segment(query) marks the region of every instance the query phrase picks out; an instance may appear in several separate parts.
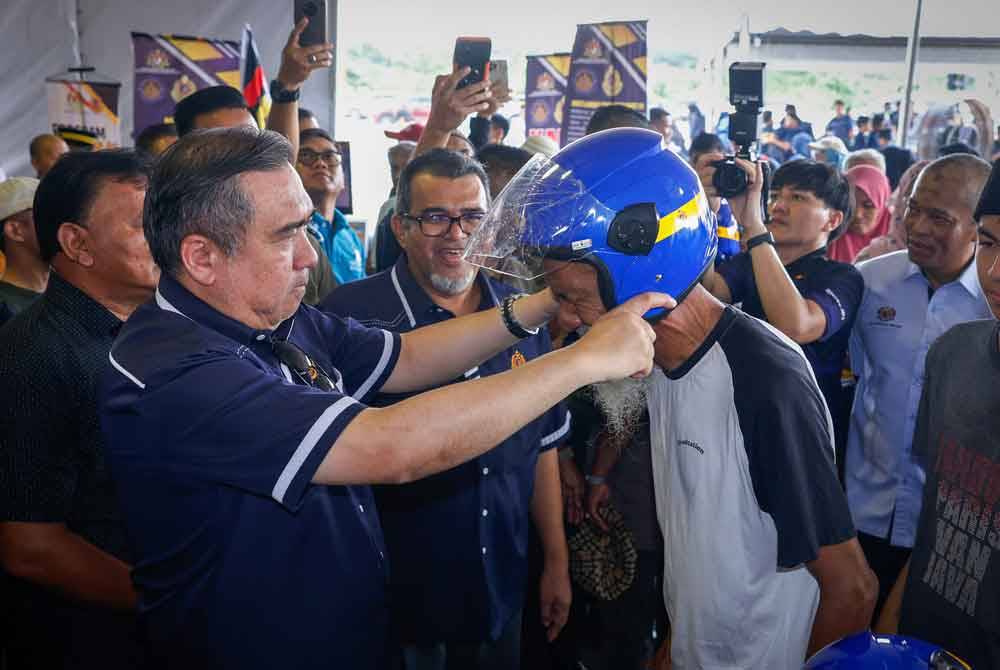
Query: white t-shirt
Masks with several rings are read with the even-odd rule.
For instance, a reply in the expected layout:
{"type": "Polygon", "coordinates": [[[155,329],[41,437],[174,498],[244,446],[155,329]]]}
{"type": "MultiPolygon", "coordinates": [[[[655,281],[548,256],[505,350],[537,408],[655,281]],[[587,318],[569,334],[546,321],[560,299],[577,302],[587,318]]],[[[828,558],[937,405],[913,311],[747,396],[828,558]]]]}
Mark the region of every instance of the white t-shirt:
{"type": "Polygon", "coordinates": [[[855,536],[850,514],[835,472],[832,422],[809,365],[799,347],[765,323],[728,307],[714,330],[695,354],[679,369],[666,373],[656,369],[648,400],[657,513],[665,544],[664,596],[672,627],[672,660],[675,668],[796,670],[802,667],[819,599],[819,586],[804,564],[816,558],[819,547],[841,543],[855,536]]]}

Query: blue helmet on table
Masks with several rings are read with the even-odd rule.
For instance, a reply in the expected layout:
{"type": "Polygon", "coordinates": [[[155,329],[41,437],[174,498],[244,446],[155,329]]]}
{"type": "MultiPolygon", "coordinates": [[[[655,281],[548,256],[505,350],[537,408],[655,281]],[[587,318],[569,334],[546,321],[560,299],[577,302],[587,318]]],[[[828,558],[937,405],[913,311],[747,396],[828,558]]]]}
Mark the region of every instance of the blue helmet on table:
{"type": "Polygon", "coordinates": [[[637,128],[618,128],[595,133],[570,144],[550,159],[536,155],[511,181],[495,200],[486,218],[473,235],[466,250],[466,261],[529,281],[543,275],[542,259],[587,262],[596,268],[602,300],[608,310],[642,292],[659,290],[682,300],[711,265],[718,247],[716,223],[696,173],[676,154],[665,146],[659,133],[637,128]]]}
{"type": "Polygon", "coordinates": [[[805,670],[970,670],[970,666],[939,646],[904,636],[875,634],[867,631],[846,638],[828,646],[810,658],[804,666],[805,670]]]}

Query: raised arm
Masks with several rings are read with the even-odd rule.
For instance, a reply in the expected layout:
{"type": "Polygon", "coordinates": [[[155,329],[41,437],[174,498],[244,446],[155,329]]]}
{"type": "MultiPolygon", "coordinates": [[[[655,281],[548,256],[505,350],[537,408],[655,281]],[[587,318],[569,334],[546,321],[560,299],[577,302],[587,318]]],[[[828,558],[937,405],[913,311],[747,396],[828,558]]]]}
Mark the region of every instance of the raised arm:
{"type": "Polygon", "coordinates": [[[436,77],[433,89],[431,108],[428,120],[420,139],[412,155],[410,160],[434,148],[446,148],[451,133],[457,129],[470,114],[488,110],[491,96],[490,83],[486,80],[458,89],[457,85],[471,70],[468,66],[456,69],[449,75],[440,75],[436,77]]]}
{"type": "MultiPolygon", "coordinates": [[[[387,407],[363,409],[336,440],[313,477],[313,482],[329,484],[392,483],[408,482],[447,469],[484,453],[582,386],[609,379],[648,374],[652,368],[654,332],[640,316],[651,308],[675,304],[664,294],[642,294],[602,317],[580,342],[501,374],[436,389],[387,407]]],[[[490,334],[497,339],[502,325],[496,324],[490,334]]],[[[472,340],[479,339],[475,333],[466,334],[472,340]]],[[[457,335],[461,328],[447,333],[457,335]]],[[[470,318],[451,320],[456,323],[470,318]]]]}

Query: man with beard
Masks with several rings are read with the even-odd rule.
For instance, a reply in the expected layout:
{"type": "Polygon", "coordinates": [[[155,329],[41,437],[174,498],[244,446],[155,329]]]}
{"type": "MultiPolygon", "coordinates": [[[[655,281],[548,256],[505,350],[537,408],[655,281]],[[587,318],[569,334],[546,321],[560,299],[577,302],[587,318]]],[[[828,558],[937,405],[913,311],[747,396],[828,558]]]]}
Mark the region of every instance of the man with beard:
{"type": "Polygon", "coordinates": [[[850,361],[858,382],[851,416],[845,464],[846,492],[861,544],[880,583],[880,596],[875,612],[876,616],[913,547],[918,525],[925,474],[921,459],[914,459],[914,431],[924,379],[926,354],[937,338],[956,324],[988,317],[989,311],[977,278],[974,260],[977,229],[973,216],[980,193],[989,175],[989,163],[968,154],[957,154],[932,161],[921,174],[908,201],[902,225],[906,227],[908,250],[890,253],[859,265],[866,286],[850,341],[850,361]]]}
{"type": "MultiPolygon", "coordinates": [[[[636,129],[616,129],[580,139],[548,161],[527,166],[507,189],[469,245],[468,258],[484,264],[511,250],[521,263],[538,260],[560,305],[559,324],[568,331],[592,324],[620,302],[653,286],[679,298],[679,305],[668,313],[646,313],[655,322],[654,371],[649,381],[598,392],[599,401],[611,415],[641,408],[643,395],[650,415],[653,472],[659,520],[664,539],[664,595],[672,626],[673,667],[793,668],[822,646],[867,627],[877,586],[860,549],[834,468],[832,423],[811,368],[798,346],[766,324],[720,302],[698,283],[713,262],[717,240],[707,200],[695,173],[661,143],[659,135],[636,129]]],[[[760,223],[761,169],[741,160],[752,182],[747,195],[732,202],[739,220],[760,223]]]]}
{"type": "Polygon", "coordinates": [[[330,262],[336,282],[340,285],[363,278],[365,274],[365,248],[345,217],[335,206],[338,196],[344,188],[344,178],[341,155],[332,137],[321,128],[303,130],[300,135],[296,168],[315,207],[309,226],[319,238],[323,249],[330,262]]]}
{"type": "MultiPolygon", "coordinates": [[[[390,557],[391,611],[398,644],[404,648],[405,668],[519,668],[521,617],[526,582],[529,515],[540,533],[545,557],[541,594],[542,622],[553,640],[569,616],[570,594],[567,545],[563,531],[557,448],[569,432],[569,415],[558,405],[477,459],[416,483],[377,488],[376,497],[390,557]]],[[[413,159],[400,175],[392,227],[404,253],[390,271],[338,288],[320,306],[328,312],[401,333],[473,313],[493,310],[515,292],[461,259],[467,241],[485,215],[489,200],[486,174],[477,162],[459,153],[438,148],[413,159]]],[[[464,373],[464,380],[492,376],[546,354],[552,346],[544,328],[464,373]]],[[[391,406],[409,395],[380,394],[372,400],[375,406],[391,406]]]]}
{"type": "Polygon", "coordinates": [[[973,218],[978,222],[977,272],[992,318],[957,325],[939,338],[927,355],[926,376],[912,449],[928,471],[923,493],[923,505],[912,555],[889,597],[878,629],[887,632],[901,632],[945,646],[976,668],[1000,668],[1000,622],[996,607],[998,585],[996,520],[1000,505],[1000,420],[996,395],[1000,378],[1000,228],[1000,162],[995,163],[973,218]]]}

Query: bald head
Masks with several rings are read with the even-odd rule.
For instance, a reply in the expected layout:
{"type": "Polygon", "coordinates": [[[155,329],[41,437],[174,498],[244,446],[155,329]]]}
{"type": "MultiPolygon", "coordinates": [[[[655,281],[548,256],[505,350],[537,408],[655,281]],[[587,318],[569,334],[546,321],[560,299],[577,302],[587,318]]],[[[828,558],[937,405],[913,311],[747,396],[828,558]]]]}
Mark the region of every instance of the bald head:
{"type": "Polygon", "coordinates": [[[69,152],[69,148],[65,141],[59,137],[51,134],[42,134],[32,139],[29,148],[31,163],[39,179],[47,173],[62,155],[69,152]]]}
{"type": "Polygon", "coordinates": [[[981,192],[989,177],[991,169],[990,163],[974,155],[960,153],[942,157],[930,163],[919,177],[920,181],[935,181],[941,183],[947,183],[949,190],[953,190],[963,207],[967,207],[970,215],[976,209],[981,192]]]}

